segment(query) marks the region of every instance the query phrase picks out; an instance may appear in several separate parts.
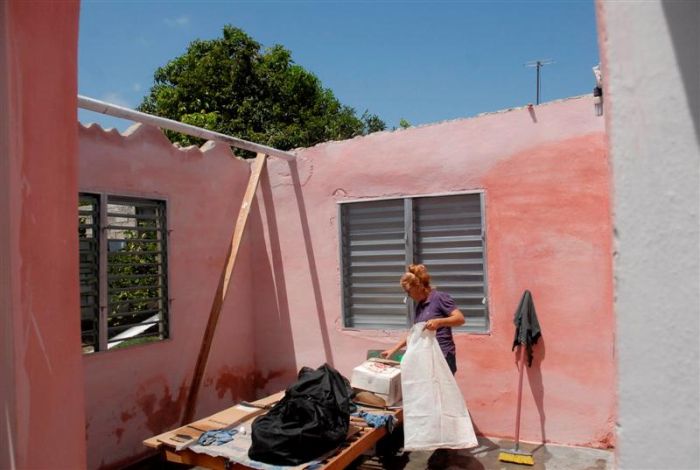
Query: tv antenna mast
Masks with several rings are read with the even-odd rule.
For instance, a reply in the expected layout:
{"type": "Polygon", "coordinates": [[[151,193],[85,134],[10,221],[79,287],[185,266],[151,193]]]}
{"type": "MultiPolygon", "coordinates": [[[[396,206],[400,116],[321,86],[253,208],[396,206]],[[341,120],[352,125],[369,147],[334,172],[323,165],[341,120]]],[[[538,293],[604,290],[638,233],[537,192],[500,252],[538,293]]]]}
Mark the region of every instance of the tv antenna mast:
{"type": "Polygon", "coordinates": [[[540,70],[543,66],[552,64],[555,62],[551,59],[543,59],[539,60],[531,61],[524,64],[528,67],[536,67],[536,104],[540,103],[541,82],[540,75],[540,70]]]}

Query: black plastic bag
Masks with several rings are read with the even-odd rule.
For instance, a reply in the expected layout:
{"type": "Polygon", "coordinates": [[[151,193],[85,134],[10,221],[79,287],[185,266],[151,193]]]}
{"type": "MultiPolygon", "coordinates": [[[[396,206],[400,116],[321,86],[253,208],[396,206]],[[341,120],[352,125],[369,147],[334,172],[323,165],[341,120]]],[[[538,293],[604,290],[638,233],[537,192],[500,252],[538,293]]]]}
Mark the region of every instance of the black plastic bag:
{"type": "Polygon", "coordinates": [[[329,365],[325,364],[315,370],[305,367],[300,370],[297,382],[287,389],[283,398],[267,413],[255,419],[252,425],[252,443],[248,455],[252,460],[278,465],[297,465],[316,459],[341,444],[346,438],[348,432],[351,403],[353,392],[347,379],[329,365]]]}

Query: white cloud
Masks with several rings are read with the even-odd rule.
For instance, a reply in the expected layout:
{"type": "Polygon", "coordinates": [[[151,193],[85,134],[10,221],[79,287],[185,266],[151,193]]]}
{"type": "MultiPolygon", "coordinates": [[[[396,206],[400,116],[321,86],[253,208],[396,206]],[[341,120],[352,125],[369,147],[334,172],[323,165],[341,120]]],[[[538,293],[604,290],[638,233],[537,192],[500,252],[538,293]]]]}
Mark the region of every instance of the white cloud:
{"type": "Polygon", "coordinates": [[[176,18],[166,18],[164,21],[168,26],[173,27],[183,27],[188,25],[190,21],[189,17],[185,15],[183,15],[176,18]]]}
{"type": "Polygon", "coordinates": [[[146,47],[149,47],[153,45],[153,41],[150,40],[143,36],[138,36],[135,40],[138,45],[146,47]]]}
{"type": "Polygon", "coordinates": [[[131,107],[130,103],[117,92],[108,92],[104,94],[100,98],[102,101],[124,107],[131,107]]]}
{"type": "Polygon", "coordinates": [[[137,92],[141,91],[142,89],[142,85],[139,83],[133,83],[132,86],[132,91],[137,92]]]}

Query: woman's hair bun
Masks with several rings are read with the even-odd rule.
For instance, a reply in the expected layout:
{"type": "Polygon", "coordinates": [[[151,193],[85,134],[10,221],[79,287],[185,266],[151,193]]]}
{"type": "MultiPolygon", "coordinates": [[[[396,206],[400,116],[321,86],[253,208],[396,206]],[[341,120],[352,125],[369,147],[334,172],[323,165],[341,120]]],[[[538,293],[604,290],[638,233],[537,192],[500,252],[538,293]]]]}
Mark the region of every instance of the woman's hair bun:
{"type": "Polygon", "coordinates": [[[408,266],[408,271],[417,277],[422,285],[426,288],[430,286],[430,276],[425,265],[421,264],[412,264],[408,266]]]}

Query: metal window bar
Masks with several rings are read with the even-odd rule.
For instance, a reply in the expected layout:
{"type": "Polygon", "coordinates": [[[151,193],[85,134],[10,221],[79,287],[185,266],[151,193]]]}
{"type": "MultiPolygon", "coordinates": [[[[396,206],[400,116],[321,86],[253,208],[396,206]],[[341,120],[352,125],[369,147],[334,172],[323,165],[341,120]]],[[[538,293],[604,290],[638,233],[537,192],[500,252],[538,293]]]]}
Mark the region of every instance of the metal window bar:
{"type": "Polygon", "coordinates": [[[149,297],[151,298],[137,299],[131,299],[116,301],[112,302],[113,305],[127,304],[142,303],[160,302],[164,299],[161,297],[149,297]]]}
{"type": "MultiPolygon", "coordinates": [[[[152,222],[157,222],[164,219],[162,216],[135,215],[127,213],[109,212],[106,214],[110,217],[114,217],[126,219],[137,219],[143,221],[152,222]]],[[[145,205],[140,207],[146,207],[145,205]]]]}
{"type": "MultiPolygon", "coordinates": [[[[134,318],[146,315],[151,315],[156,313],[160,313],[160,307],[155,309],[141,310],[136,310],[123,313],[110,313],[109,318],[112,319],[123,318],[129,316],[134,318]]],[[[141,322],[135,322],[138,324],[144,324],[141,322]]],[[[130,324],[125,326],[131,326],[130,324]]]]}
{"type": "MultiPolygon", "coordinates": [[[[120,275],[108,275],[108,280],[111,281],[113,280],[116,281],[128,279],[136,279],[155,278],[164,277],[164,274],[160,273],[149,273],[147,274],[120,275]]],[[[131,265],[141,268],[141,263],[136,265],[131,265]]],[[[153,264],[153,266],[158,266],[158,264],[153,264]]],[[[125,266],[129,266],[128,264],[125,266]]]]}
{"type": "MultiPolygon", "coordinates": [[[[164,254],[164,251],[160,250],[150,250],[148,251],[139,251],[137,252],[141,255],[160,255],[164,254]]],[[[130,253],[122,251],[112,251],[108,253],[108,256],[113,257],[126,256],[130,255],[130,253]]],[[[109,241],[114,241],[110,239],[109,241]]]]}
{"type": "Polygon", "coordinates": [[[99,224],[100,213],[99,196],[94,194],[81,193],[79,196],[78,217],[79,261],[80,310],[81,332],[81,344],[84,352],[92,352],[99,349],[98,325],[99,321],[99,297],[100,293],[99,278],[99,241],[100,237],[99,224]]]}
{"type": "MultiPolygon", "coordinates": [[[[149,321],[141,322],[135,324],[127,323],[119,325],[109,327],[108,330],[110,334],[111,339],[117,335],[111,334],[117,332],[123,332],[136,326],[147,326],[150,328],[160,324],[162,321],[159,319],[149,321]]],[[[130,337],[130,339],[134,337],[130,337]]]]}
{"type": "MultiPolygon", "coordinates": [[[[109,264],[113,267],[125,267],[133,265],[130,263],[121,263],[113,262],[109,264]]],[[[157,266],[160,264],[158,263],[142,263],[138,266],[147,267],[157,266]]]]}
{"type": "MultiPolygon", "coordinates": [[[[130,243],[143,243],[141,244],[150,243],[158,243],[160,239],[156,238],[144,238],[138,239],[118,238],[114,238],[110,237],[109,241],[111,242],[130,243]]],[[[120,230],[124,230],[122,227],[120,230]]]]}
{"type": "Polygon", "coordinates": [[[105,279],[107,295],[106,341],[108,349],[143,338],[164,339],[168,337],[167,248],[166,207],[163,201],[109,195],[107,199],[105,233],[108,250],[105,255],[107,267],[105,279]]]}

